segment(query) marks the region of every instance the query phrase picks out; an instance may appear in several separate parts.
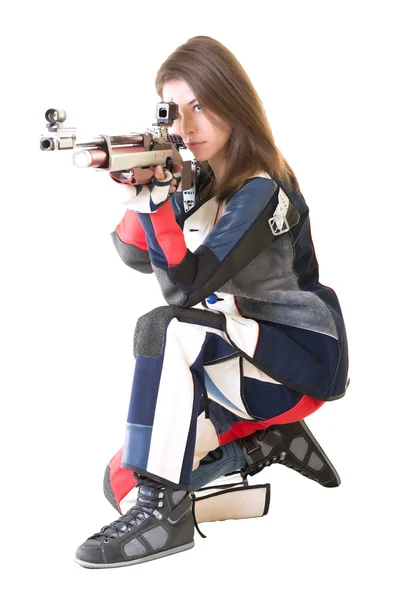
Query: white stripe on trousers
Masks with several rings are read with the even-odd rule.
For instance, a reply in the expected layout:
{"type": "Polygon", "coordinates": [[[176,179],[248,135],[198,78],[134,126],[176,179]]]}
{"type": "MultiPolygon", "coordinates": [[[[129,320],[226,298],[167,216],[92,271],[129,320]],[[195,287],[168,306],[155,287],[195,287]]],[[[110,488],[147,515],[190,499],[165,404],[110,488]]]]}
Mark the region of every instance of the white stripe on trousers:
{"type": "MultiPolygon", "coordinates": [[[[192,373],[190,369],[200,353],[208,332],[219,336],[229,343],[229,339],[223,331],[210,327],[178,321],[175,317],[169,322],[166,333],[163,363],[155,410],[151,440],[146,470],[172,482],[179,483],[187,443],[188,433],[192,417],[194,400],[194,389],[192,373]]],[[[205,370],[216,385],[235,407],[224,404],[211,393],[210,400],[217,401],[231,411],[249,420],[253,420],[244,407],[240,394],[240,377],[239,360],[235,358],[218,365],[205,366],[205,370]]],[[[276,382],[245,360],[246,375],[263,381],[276,382]]],[[[207,443],[199,452],[202,442],[196,438],[195,461],[198,456],[202,457],[217,446],[207,449],[207,443]]],[[[215,439],[211,434],[210,439],[211,446],[215,443],[215,439]]]]}

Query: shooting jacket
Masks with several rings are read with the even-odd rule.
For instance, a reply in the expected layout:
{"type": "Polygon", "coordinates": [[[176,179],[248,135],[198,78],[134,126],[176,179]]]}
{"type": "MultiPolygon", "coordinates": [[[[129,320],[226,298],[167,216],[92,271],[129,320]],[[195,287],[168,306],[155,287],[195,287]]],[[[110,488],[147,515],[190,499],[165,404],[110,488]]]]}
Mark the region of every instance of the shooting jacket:
{"type": "Polygon", "coordinates": [[[168,202],[152,213],[138,213],[129,209],[111,236],[121,259],[130,267],[145,273],[155,273],[166,301],[170,305],[186,308],[201,304],[204,310],[217,311],[224,316],[225,330],[233,346],[248,360],[275,380],[297,391],[320,400],[332,400],[344,396],[348,381],[348,352],[345,326],[339,302],[334,290],[320,283],[318,265],[311,236],[309,210],[301,192],[285,190],[280,182],[263,173],[249,179],[237,190],[233,191],[222,204],[211,198],[201,198],[201,192],[208,181],[206,172],[200,172],[194,206],[185,212],[182,192],[175,192],[168,202]]]}

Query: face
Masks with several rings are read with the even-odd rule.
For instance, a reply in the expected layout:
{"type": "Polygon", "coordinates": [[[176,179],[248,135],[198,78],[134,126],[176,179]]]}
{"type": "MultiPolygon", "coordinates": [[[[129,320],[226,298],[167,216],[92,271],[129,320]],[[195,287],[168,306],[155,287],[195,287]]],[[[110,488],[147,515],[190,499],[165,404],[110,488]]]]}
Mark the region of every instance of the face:
{"type": "Polygon", "coordinates": [[[190,87],[183,80],[171,80],[163,86],[163,100],[167,101],[171,99],[179,105],[179,118],[174,121],[174,125],[170,128],[169,132],[180,136],[198,161],[208,161],[212,168],[220,171],[226,157],[226,146],[232,130],[230,126],[214,113],[210,113],[216,121],[215,125],[207,118],[190,87]],[[191,146],[190,142],[198,143],[191,146]]]}

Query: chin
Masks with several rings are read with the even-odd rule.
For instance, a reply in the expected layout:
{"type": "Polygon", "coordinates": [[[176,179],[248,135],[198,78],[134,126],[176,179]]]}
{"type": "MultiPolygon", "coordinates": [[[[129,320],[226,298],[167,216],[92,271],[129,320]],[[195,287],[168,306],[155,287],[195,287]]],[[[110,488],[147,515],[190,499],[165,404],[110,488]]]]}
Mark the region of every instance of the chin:
{"type": "Polygon", "coordinates": [[[211,153],[204,148],[200,147],[197,149],[192,149],[191,151],[193,155],[197,160],[202,161],[208,161],[212,158],[213,154],[209,154],[211,153]]]}
{"type": "Polygon", "coordinates": [[[204,150],[203,146],[200,146],[197,148],[190,149],[190,150],[194,155],[201,154],[206,154],[205,149],[204,150]]]}

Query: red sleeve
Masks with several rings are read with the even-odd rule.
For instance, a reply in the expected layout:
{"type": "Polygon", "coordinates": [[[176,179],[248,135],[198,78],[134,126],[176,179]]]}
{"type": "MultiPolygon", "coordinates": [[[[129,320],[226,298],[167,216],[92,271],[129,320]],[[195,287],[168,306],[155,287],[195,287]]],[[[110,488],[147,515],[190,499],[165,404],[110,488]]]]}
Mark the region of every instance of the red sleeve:
{"type": "Polygon", "coordinates": [[[145,232],[135,211],[133,210],[127,210],[122,220],[117,226],[115,230],[118,236],[122,242],[135,246],[141,250],[148,251],[145,232]]]}
{"type": "Polygon", "coordinates": [[[155,236],[160,248],[164,254],[169,268],[181,263],[187,252],[186,242],[181,227],[177,224],[173,209],[170,203],[166,203],[156,211],[149,215],[154,230],[155,236]]]}

